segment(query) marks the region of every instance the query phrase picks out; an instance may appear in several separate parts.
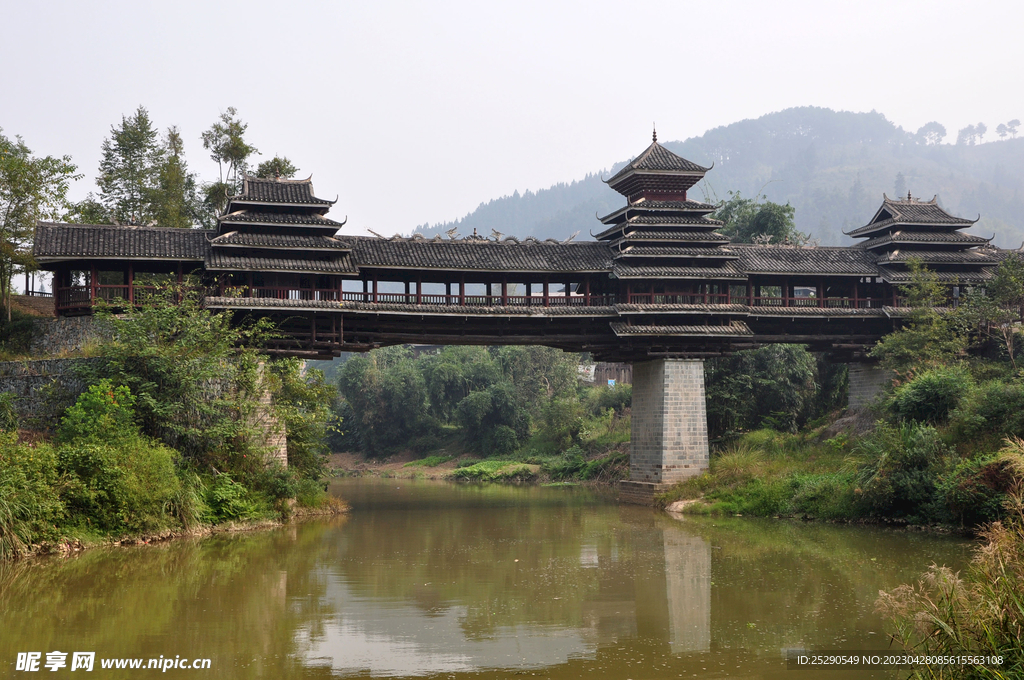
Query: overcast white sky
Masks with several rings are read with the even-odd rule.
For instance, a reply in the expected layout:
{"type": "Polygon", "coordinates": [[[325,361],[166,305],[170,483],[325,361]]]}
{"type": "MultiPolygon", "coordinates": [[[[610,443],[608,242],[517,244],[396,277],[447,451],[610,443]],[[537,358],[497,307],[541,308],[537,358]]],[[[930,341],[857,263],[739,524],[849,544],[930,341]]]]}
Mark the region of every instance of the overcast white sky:
{"type": "Polygon", "coordinates": [[[159,127],[180,126],[190,168],[211,180],[217,171],[198,138],[226,107],[235,106],[249,126],[248,139],[268,157],[284,153],[313,178],[318,196],[341,199],[330,216],[340,220],[348,214],[353,231],[408,232],[418,224],[458,218],[490,198],[579,178],[643,151],[656,120],[661,141],[684,139],[718,126],[794,106],[813,105],[855,111],[877,110],[908,130],[937,119],[952,133],[969,123],[986,122],[992,140],[996,124],[1024,116],[1024,2],[791,2],[635,2],[595,0],[576,2],[224,2],[201,0],[104,2],[3,0],[3,38],[0,42],[0,126],[8,136],[21,135],[36,154],[70,154],[86,177],[72,191],[77,200],[94,188],[101,143],[115,123],[142,103],[159,127]]]}

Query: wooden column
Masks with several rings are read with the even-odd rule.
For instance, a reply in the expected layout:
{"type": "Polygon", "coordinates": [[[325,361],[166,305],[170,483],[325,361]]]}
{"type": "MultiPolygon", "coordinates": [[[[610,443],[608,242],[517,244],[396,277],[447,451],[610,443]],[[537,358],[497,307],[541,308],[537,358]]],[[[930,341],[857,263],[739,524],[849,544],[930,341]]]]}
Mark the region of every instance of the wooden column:
{"type": "Polygon", "coordinates": [[[131,304],[134,305],[134,275],[133,264],[129,261],[128,268],[128,299],[131,304]]]}
{"type": "Polygon", "coordinates": [[[378,273],[374,270],[373,281],[373,293],[372,302],[377,304],[378,300],[378,273]]]}
{"type": "Polygon", "coordinates": [[[446,280],[445,287],[445,304],[450,306],[451,302],[451,282],[446,280]]]}
{"type": "Polygon", "coordinates": [[[585,275],[584,280],[584,287],[585,305],[589,307],[591,304],[590,277],[590,275],[585,275]]]}
{"type": "Polygon", "coordinates": [[[859,308],[859,279],[855,279],[853,285],[853,295],[854,309],[859,308]]]}
{"type": "Polygon", "coordinates": [[[465,274],[460,274],[459,293],[459,305],[464,307],[465,303],[465,274]]]}
{"type": "Polygon", "coordinates": [[[543,305],[548,308],[549,305],[549,279],[545,275],[543,283],[543,305]]]}
{"type": "Polygon", "coordinates": [[[747,302],[748,306],[753,306],[753,299],[754,295],[752,282],[748,279],[746,283],[747,291],[747,296],[748,300],[747,302]]]}
{"type": "Polygon", "coordinates": [[[820,278],[817,285],[817,300],[819,309],[825,306],[824,294],[825,296],[825,286],[823,281],[820,278]]]}
{"type": "Polygon", "coordinates": [[[95,264],[91,264],[90,271],[90,275],[91,297],[90,304],[94,303],[97,296],[97,273],[96,269],[95,264]]]}
{"type": "Polygon", "coordinates": [[[407,279],[404,282],[404,303],[409,305],[410,297],[410,283],[407,279]]]}
{"type": "Polygon", "coordinates": [[[503,277],[501,285],[502,306],[507,306],[508,304],[507,277],[503,277]]]}
{"type": "Polygon", "coordinates": [[[416,284],[417,288],[416,297],[416,304],[418,305],[422,304],[422,275],[418,274],[416,284]]]}
{"type": "Polygon", "coordinates": [[[790,289],[789,283],[789,279],[783,279],[782,288],[783,306],[787,307],[791,306],[790,301],[791,303],[789,291],[790,289]]]}

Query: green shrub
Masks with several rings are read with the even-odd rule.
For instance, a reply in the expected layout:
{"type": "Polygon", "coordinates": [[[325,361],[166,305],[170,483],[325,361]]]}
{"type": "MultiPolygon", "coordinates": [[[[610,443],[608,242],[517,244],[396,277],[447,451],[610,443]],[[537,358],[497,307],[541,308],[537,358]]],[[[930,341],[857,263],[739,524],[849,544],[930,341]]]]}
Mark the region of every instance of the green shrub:
{"type": "Polygon", "coordinates": [[[938,484],[938,491],[955,520],[963,526],[974,526],[995,520],[1000,517],[1013,483],[1013,473],[1009,463],[993,455],[969,460],[963,460],[948,474],[942,477],[938,484]]]}
{"type": "Polygon", "coordinates": [[[267,510],[264,504],[259,503],[245,486],[233,480],[229,474],[220,474],[215,477],[212,484],[207,487],[206,502],[209,508],[211,515],[209,519],[216,522],[253,519],[265,514],[267,510]]]}
{"type": "Polygon", "coordinates": [[[515,451],[518,447],[518,438],[515,431],[510,427],[506,425],[498,425],[494,430],[491,438],[493,443],[493,450],[496,455],[508,455],[515,451]]]}
{"type": "Polygon", "coordinates": [[[58,450],[58,469],[68,477],[63,497],[72,521],[81,524],[86,523],[108,531],[150,531],[167,525],[170,518],[165,512],[182,487],[175,473],[176,452],[158,443],[136,435],[116,444],[86,442],[65,444],[58,450]]]}
{"type": "Polygon", "coordinates": [[[488,481],[526,481],[536,478],[536,472],[530,465],[516,462],[497,460],[484,460],[467,467],[457,468],[451,475],[454,479],[465,480],[488,481]]]}
{"type": "Polygon", "coordinates": [[[75,441],[108,442],[118,441],[126,437],[137,436],[138,428],[134,421],[135,415],[134,409],[135,399],[128,388],[123,386],[113,386],[111,381],[105,379],[88,388],[65,413],[57,432],[57,441],[64,443],[75,441]]]}
{"type": "Polygon", "coordinates": [[[39,541],[56,537],[56,525],[62,521],[65,515],[65,507],[59,495],[60,479],[54,450],[48,445],[43,444],[33,447],[18,444],[14,433],[0,434],[0,559],[16,556],[24,551],[25,547],[39,541]]]}
{"type": "Polygon", "coordinates": [[[322,507],[326,504],[329,497],[327,490],[327,483],[308,478],[299,480],[296,486],[295,498],[298,505],[305,508],[318,508],[322,507]]]}
{"type": "Polygon", "coordinates": [[[573,446],[558,456],[545,462],[542,466],[542,470],[549,474],[554,480],[562,480],[571,478],[575,476],[583,469],[586,464],[582,450],[577,446],[573,446]]]}
{"type": "Polygon", "coordinates": [[[988,434],[1016,436],[1024,435],[1024,383],[1019,381],[1005,382],[998,380],[991,380],[982,383],[972,390],[952,416],[952,425],[960,438],[969,438],[983,433],[988,434]]]}
{"type": "Polygon", "coordinates": [[[868,462],[861,467],[858,477],[861,493],[859,503],[871,514],[889,517],[906,517],[912,519],[943,519],[942,505],[936,494],[937,476],[943,469],[950,454],[934,428],[913,423],[904,423],[897,426],[881,424],[872,436],[862,441],[857,448],[858,453],[868,458],[868,462]]]}
{"type": "Polygon", "coordinates": [[[927,423],[943,423],[959,404],[972,385],[972,379],[969,373],[962,368],[938,367],[925,372],[896,389],[889,402],[889,409],[897,419],[927,423]]]}
{"type": "Polygon", "coordinates": [[[794,489],[791,504],[794,512],[822,519],[848,519],[857,516],[854,489],[856,480],[854,473],[832,473],[830,474],[804,474],[794,475],[791,482],[794,489]]]}

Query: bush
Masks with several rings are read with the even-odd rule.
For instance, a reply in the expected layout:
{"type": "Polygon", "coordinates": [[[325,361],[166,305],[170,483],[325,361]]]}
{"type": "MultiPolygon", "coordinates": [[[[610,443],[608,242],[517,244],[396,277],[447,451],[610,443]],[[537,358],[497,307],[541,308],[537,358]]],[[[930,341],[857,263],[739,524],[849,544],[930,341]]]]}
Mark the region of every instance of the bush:
{"type": "Polygon", "coordinates": [[[66,412],[57,431],[57,441],[66,443],[73,441],[112,442],[138,435],[138,428],[134,421],[134,409],[135,399],[128,388],[123,386],[113,386],[111,381],[105,379],[88,388],[66,412]]]}
{"type": "Polygon", "coordinates": [[[31,342],[35,334],[35,317],[17,310],[11,310],[11,320],[7,322],[6,317],[0,317],[0,351],[10,354],[28,354],[31,342]]]}
{"type": "Polygon", "coordinates": [[[882,516],[933,520],[944,519],[943,505],[936,495],[936,484],[950,454],[934,428],[910,423],[904,423],[897,426],[881,424],[873,435],[859,444],[857,452],[867,456],[869,460],[859,471],[860,504],[871,514],[882,516]]]}
{"type": "Polygon", "coordinates": [[[39,541],[56,537],[55,524],[60,522],[65,514],[65,507],[59,496],[60,480],[54,449],[47,445],[32,447],[17,444],[15,433],[0,434],[0,560],[22,554],[26,546],[39,541]]]}
{"type": "Polygon", "coordinates": [[[959,437],[968,438],[981,434],[992,434],[1006,436],[1024,436],[1024,384],[1019,381],[1005,382],[997,380],[990,380],[980,384],[963,399],[960,406],[952,415],[952,424],[959,437]]]}
{"type": "Polygon", "coordinates": [[[1013,473],[1009,462],[993,455],[970,460],[961,461],[950,474],[944,476],[938,483],[938,491],[955,520],[963,526],[974,526],[998,519],[1007,500],[1007,495],[1013,483],[1013,473]]]}
{"type": "Polygon", "coordinates": [[[154,530],[167,525],[166,507],[180,491],[180,482],[175,473],[174,464],[176,453],[167,447],[139,436],[131,437],[116,445],[105,443],[73,443],[62,446],[58,452],[58,468],[69,477],[64,495],[65,503],[73,521],[85,521],[105,530],[137,532],[154,530]]]}
{"type": "Polygon", "coordinates": [[[968,372],[962,368],[938,367],[925,372],[896,389],[889,403],[889,409],[896,418],[925,423],[940,423],[945,422],[971,387],[972,379],[968,372]]]}
{"type": "Polygon", "coordinates": [[[206,501],[211,514],[209,519],[216,522],[253,519],[265,514],[269,509],[257,499],[254,499],[248,489],[241,484],[233,480],[229,474],[220,474],[215,477],[212,484],[207,488],[206,501]]]}
{"type": "Polygon", "coordinates": [[[529,465],[517,462],[496,460],[485,460],[466,467],[459,467],[451,474],[452,478],[462,480],[491,481],[527,481],[536,478],[536,471],[529,465]]]}

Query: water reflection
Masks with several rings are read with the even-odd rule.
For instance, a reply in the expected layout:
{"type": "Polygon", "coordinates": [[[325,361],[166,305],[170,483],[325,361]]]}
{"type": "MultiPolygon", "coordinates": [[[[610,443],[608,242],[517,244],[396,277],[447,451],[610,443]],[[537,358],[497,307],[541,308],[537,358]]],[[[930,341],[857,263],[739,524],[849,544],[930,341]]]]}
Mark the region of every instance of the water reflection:
{"type": "Polygon", "coordinates": [[[93,550],[73,559],[40,561],[0,569],[0,663],[13,665],[17,651],[96,651],[98,657],[202,656],[212,658],[216,677],[347,677],[440,675],[461,678],[505,677],[510,672],[538,673],[550,678],[702,676],[787,677],[781,653],[786,648],[882,648],[881,623],[871,609],[878,590],[912,578],[933,561],[961,567],[969,546],[963,542],[883,531],[738,519],[677,521],[648,509],[615,505],[597,493],[584,490],[345,480],[334,489],[354,505],[350,517],[275,530],[213,537],[129,549],[93,550]]]}

